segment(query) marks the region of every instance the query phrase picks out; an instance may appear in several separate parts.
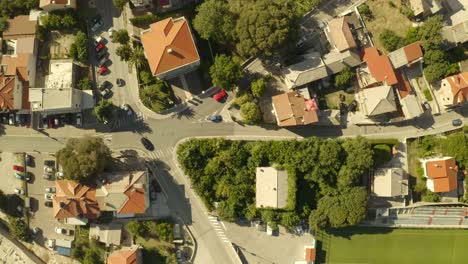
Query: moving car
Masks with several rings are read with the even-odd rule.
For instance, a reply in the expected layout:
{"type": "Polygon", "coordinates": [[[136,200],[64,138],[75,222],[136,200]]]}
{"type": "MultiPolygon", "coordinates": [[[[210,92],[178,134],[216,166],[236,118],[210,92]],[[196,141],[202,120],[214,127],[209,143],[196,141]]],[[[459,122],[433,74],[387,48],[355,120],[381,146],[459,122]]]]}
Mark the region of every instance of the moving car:
{"type": "Polygon", "coordinates": [[[146,149],[150,151],[153,151],[154,149],[154,145],[151,143],[152,142],[145,137],[142,137],[141,140],[141,142],[146,149]]]}
{"type": "Polygon", "coordinates": [[[222,121],[223,120],[221,115],[215,115],[211,116],[207,119],[213,122],[218,123],[222,121]]]}
{"type": "Polygon", "coordinates": [[[13,170],[21,172],[24,172],[24,167],[17,165],[13,165],[13,170]]]}
{"type": "Polygon", "coordinates": [[[461,119],[456,119],[452,120],[452,125],[455,126],[461,126],[463,122],[462,121],[461,119]]]}
{"type": "Polygon", "coordinates": [[[214,99],[219,102],[224,98],[228,95],[227,94],[225,90],[221,90],[221,91],[214,95],[214,99]]]}

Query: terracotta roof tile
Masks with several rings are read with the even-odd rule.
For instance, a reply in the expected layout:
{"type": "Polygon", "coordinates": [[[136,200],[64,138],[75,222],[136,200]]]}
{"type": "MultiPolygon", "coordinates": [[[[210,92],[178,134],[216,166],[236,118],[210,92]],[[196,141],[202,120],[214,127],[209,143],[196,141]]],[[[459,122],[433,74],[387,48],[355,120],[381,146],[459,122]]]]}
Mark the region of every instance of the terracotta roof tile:
{"type": "Polygon", "coordinates": [[[95,189],[77,183],[69,180],[59,180],[55,182],[56,186],[56,195],[53,200],[53,209],[55,218],[66,218],[83,216],[89,219],[94,219],[98,217],[100,213],[99,207],[96,198],[95,189]]]}
{"type": "Polygon", "coordinates": [[[182,17],[177,19],[169,18],[159,21],[150,25],[150,30],[143,32],[141,38],[147,59],[153,74],[157,75],[194,62],[199,60],[198,52],[187,21],[184,17],[182,17]]]}
{"type": "Polygon", "coordinates": [[[450,85],[453,96],[453,104],[457,104],[462,103],[468,100],[468,72],[464,72],[459,74],[447,77],[446,79],[450,85]]]}
{"type": "Polygon", "coordinates": [[[346,17],[339,17],[341,18],[336,18],[330,21],[329,24],[330,35],[332,39],[333,43],[340,52],[353,48],[357,47],[356,43],[354,39],[348,23],[346,21],[346,17]]]}
{"type": "Polygon", "coordinates": [[[398,82],[396,86],[399,94],[402,99],[406,97],[410,92],[411,90],[411,86],[409,82],[404,78],[403,73],[399,70],[397,70],[395,71],[398,82]]]}
{"type": "Polygon", "coordinates": [[[145,202],[145,192],[143,188],[138,188],[132,187],[125,191],[125,195],[127,195],[128,199],[122,206],[118,211],[119,214],[138,214],[145,213],[146,209],[145,202]]]}
{"type": "Polygon", "coordinates": [[[435,160],[426,162],[426,176],[434,181],[434,192],[449,192],[457,188],[457,169],[456,163],[454,158],[447,159],[435,160]]]}
{"type": "Polygon", "coordinates": [[[376,81],[381,82],[385,81],[389,85],[393,85],[397,83],[397,79],[392,66],[389,59],[387,55],[380,55],[376,47],[371,47],[364,50],[363,60],[367,65],[372,75],[376,81]]]}
{"type": "Polygon", "coordinates": [[[138,248],[134,248],[136,249],[123,249],[116,251],[113,252],[108,256],[107,261],[108,264],[138,264],[138,248]]]}
{"type": "Polygon", "coordinates": [[[16,80],[15,82],[15,77],[8,77],[6,76],[2,73],[0,73],[0,109],[5,110],[10,110],[14,109],[14,91],[16,80]]]}
{"type": "Polygon", "coordinates": [[[9,26],[7,30],[3,32],[3,38],[6,39],[15,39],[25,37],[35,36],[36,31],[36,27],[37,21],[30,21],[29,19],[29,15],[21,15],[9,20],[9,26]]]}
{"type": "Polygon", "coordinates": [[[423,57],[423,53],[419,41],[417,41],[415,42],[404,47],[403,47],[408,63],[410,63],[419,59],[422,57],[423,57]]]}
{"type": "Polygon", "coordinates": [[[306,248],[305,259],[305,261],[315,261],[316,257],[316,252],[315,248],[306,248]]]}
{"type": "Polygon", "coordinates": [[[28,65],[30,59],[32,59],[32,54],[25,53],[21,53],[14,56],[9,56],[11,55],[1,57],[1,62],[0,64],[6,66],[6,69],[5,74],[9,76],[18,74],[19,79],[23,81],[29,81],[29,77],[27,73],[27,69],[28,65]]]}
{"type": "Polygon", "coordinates": [[[305,100],[303,96],[294,92],[290,92],[288,93],[281,94],[272,97],[272,102],[274,106],[279,126],[286,126],[305,125],[314,123],[318,121],[317,109],[316,104],[314,104],[315,101],[310,100],[310,102],[305,100]],[[312,105],[312,108],[307,106],[312,105]]]}

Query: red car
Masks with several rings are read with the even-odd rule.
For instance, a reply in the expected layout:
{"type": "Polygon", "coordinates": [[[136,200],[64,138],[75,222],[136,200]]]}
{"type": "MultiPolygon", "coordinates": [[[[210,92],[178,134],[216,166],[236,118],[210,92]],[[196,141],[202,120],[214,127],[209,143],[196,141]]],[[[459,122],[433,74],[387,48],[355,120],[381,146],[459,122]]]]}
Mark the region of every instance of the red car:
{"type": "Polygon", "coordinates": [[[104,49],[105,46],[104,45],[101,41],[100,44],[99,42],[95,49],[96,53],[97,53],[103,49],[104,49]]]}
{"type": "Polygon", "coordinates": [[[100,67],[98,72],[101,76],[103,74],[107,71],[107,67],[103,66],[101,67],[100,67]]]}
{"type": "Polygon", "coordinates": [[[21,172],[24,172],[24,167],[17,165],[13,165],[13,170],[21,172]]]}
{"type": "Polygon", "coordinates": [[[225,90],[221,90],[221,91],[214,95],[214,99],[219,102],[220,101],[227,96],[227,94],[225,90]]]}

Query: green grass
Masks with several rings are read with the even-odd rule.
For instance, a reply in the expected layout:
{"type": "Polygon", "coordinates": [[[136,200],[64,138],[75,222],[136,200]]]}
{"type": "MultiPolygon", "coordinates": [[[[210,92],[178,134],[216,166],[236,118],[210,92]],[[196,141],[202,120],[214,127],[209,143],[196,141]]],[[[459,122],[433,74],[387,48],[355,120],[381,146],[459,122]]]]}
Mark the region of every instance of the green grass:
{"type": "Polygon", "coordinates": [[[431,92],[427,89],[424,89],[423,92],[425,97],[427,101],[432,101],[433,99],[431,92]]]}
{"type": "Polygon", "coordinates": [[[437,263],[452,264],[465,263],[468,258],[468,250],[465,249],[468,242],[468,231],[464,230],[431,230],[372,228],[367,228],[359,227],[331,231],[331,234],[319,234],[318,257],[330,264],[355,264],[359,263],[374,264],[400,264],[437,263]]]}
{"type": "Polygon", "coordinates": [[[345,97],[345,101],[343,102],[347,105],[349,105],[355,98],[354,94],[352,93],[348,93],[343,90],[337,90],[339,91],[332,92],[325,95],[325,97],[326,103],[329,109],[339,109],[340,99],[340,94],[343,94],[345,97]]]}

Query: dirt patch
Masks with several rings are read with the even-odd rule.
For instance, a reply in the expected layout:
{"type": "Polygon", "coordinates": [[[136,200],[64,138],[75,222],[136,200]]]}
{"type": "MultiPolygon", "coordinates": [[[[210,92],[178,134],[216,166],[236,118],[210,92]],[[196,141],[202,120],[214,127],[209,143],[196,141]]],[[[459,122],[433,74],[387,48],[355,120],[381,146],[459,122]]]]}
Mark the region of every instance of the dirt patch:
{"type": "Polygon", "coordinates": [[[408,30],[408,28],[412,27],[412,22],[404,15],[400,13],[399,9],[401,5],[401,1],[399,0],[384,1],[380,0],[371,0],[366,2],[370,9],[373,16],[373,20],[365,19],[365,23],[373,42],[375,46],[381,50],[385,50],[381,44],[379,40],[379,36],[381,32],[385,29],[389,29],[395,32],[398,36],[405,37],[408,30]],[[393,2],[394,6],[390,6],[389,2],[393,2]]]}
{"type": "Polygon", "coordinates": [[[51,59],[60,59],[69,58],[69,48],[74,41],[74,36],[70,34],[64,34],[57,31],[50,32],[49,49],[51,59]]]}

